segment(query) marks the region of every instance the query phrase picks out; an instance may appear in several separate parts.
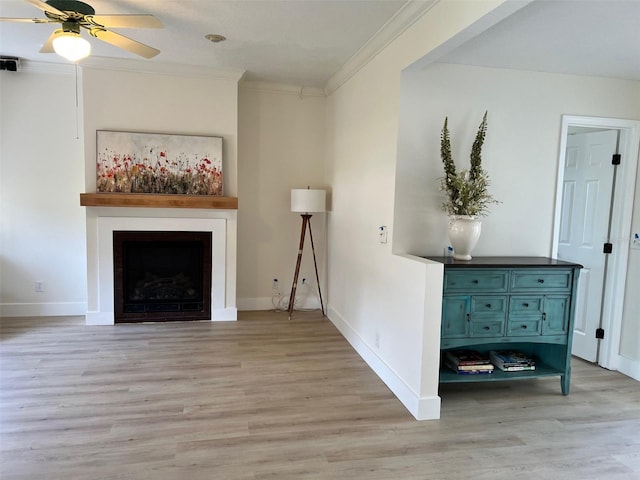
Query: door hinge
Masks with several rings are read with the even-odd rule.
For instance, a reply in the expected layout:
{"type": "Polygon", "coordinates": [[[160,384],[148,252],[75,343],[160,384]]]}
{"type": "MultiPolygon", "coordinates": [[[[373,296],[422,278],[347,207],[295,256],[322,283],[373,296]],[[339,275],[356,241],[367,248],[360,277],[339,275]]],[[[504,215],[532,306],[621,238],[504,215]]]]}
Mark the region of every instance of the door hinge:
{"type": "Polygon", "coordinates": [[[620,154],[617,153],[612,155],[612,165],[620,165],[621,163],[621,154],[620,154]]]}
{"type": "Polygon", "coordinates": [[[613,247],[612,243],[604,243],[603,249],[603,253],[607,254],[611,254],[612,252],[613,247]]]}
{"type": "Polygon", "coordinates": [[[604,339],[605,332],[603,328],[597,328],[595,334],[595,338],[598,339],[604,339]]]}

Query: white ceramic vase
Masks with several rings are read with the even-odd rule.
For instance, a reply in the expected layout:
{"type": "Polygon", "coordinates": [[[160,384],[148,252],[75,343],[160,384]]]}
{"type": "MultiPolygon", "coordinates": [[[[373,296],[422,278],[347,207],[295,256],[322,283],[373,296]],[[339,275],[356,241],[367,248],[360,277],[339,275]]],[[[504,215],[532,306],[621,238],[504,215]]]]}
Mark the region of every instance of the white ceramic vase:
{"type": "Polygon", "coordinates": [[[460,215],[451,215],[449,218],[449,236],[450,242],[454,250],[453,258],[457,260],[472,260],[471,252],[476,245],[479,239],[481,231],[481,222],[476,216],[460,215]]]}

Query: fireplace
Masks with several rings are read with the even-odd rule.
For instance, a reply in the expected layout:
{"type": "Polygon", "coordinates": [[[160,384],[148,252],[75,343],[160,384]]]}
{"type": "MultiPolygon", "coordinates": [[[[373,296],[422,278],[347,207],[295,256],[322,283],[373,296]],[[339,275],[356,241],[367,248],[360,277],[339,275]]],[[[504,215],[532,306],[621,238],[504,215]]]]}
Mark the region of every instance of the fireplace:
{"type": "Polygon", "coordinates": [[[114,281],[114,323],[157,321],[201,320],[211,318],[211,272],[212,264],[211,251],[212,237],[211,232],[179,231],[113,231],[114,281]]]}
{"type": "Polygon", "coordinates": [[[87,263],[88,307],[85,321],[89,325],[111,325],[115,324],[115,296],[114,232],[142,232],[146,234],[161,232],[181,232],[189,234],[203,232],[211,235],[211,244],[210,248],[211,266],[210,275],[206,276],[210,283],[210,315],[205,319],[213,321],[233,321],[237,319],[237,310],[235,305],[236,259],[236,210],[213,210],[153,208],[144,209],[132,208],[99,208],[89,207],[87,218],[87,263]]]}

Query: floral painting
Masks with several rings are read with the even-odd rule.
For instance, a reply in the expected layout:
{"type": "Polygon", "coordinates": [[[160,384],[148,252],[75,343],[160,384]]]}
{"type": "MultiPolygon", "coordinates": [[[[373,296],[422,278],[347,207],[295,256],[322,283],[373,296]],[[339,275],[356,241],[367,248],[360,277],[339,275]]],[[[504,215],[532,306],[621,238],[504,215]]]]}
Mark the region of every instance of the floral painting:
{"type": "Polygon", "coordinates": [[[214,195],[223,195],[222,146],[222,137],[217,137],[105,131],[99,130],[97,134],[97,192],[147,193],[166,194],[214,195]]]}

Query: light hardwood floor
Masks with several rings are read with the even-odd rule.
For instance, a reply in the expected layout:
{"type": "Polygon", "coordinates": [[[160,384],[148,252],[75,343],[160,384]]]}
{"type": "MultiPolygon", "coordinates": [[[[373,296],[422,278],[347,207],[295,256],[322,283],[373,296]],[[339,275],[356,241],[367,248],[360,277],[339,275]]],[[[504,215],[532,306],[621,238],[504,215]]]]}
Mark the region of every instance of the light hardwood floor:
{"type": "Polygon", "coordinates": [[[289,322],[286,312],[243,312],[237,322],[219,323],[201,322],[84,327],[81,318],[2,319],[1,327],[1,457],[0,476],[2,480],[29,479],[157,479],[394,479],[474,479],[617,480],[640,479],[640,382],[574,359],[572,393],[564,398],[557,378],[487,384],[450,385],[441,387],[442,419],[437,421],[416,422],[329,322],[317,313],[297,313],[289,322]]]}

